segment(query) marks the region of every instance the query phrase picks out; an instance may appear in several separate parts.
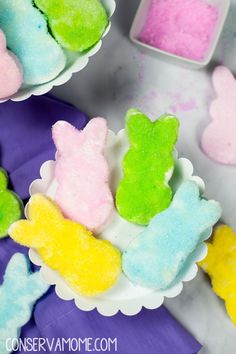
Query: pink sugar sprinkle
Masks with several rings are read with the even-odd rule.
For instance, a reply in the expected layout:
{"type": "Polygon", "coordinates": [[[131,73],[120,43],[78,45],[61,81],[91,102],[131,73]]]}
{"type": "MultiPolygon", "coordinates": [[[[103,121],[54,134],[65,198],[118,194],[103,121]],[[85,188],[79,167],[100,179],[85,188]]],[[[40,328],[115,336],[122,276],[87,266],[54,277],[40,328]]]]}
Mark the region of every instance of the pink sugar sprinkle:
{"type": "Polygon", "coordinates": [[[219,11],[217,7],[206,2],[206,0],[152,0],[148,13],[146,21],[139,37],[140,40],[145,43],[167,52],[190,59],[199,61],[203,60],[209,48],[209,45],[216,27],[219,16],[219,11]]]}

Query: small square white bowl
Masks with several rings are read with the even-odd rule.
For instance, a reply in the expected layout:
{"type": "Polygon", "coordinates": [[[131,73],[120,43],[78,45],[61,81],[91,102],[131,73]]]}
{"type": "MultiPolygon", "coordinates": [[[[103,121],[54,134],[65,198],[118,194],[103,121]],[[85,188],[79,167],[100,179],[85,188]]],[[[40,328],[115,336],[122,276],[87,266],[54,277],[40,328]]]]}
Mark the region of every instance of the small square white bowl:
{"type": "Polygon", "coordinates": [[[130,32],[130,37],[131,41],[140,46],[144,49],[155,54],[160,58],[173,63],[179,65],[194,69],[198,69],[208,65],[211,60],[215,50],[222,31],[225,23],[226,18],[228,14],[230,6],[230,0],[205,0],[210,4],[217,5],[219,9],[219,17],[217,25],[207,53],[205,57],[202,61],[197,61],[186,58],[164,51],[152,46],[142,42],[139,38],[139,36],[144,25],[147,17],[149,8],[152,0],[141,0],[140,4],[134,19],[130,32]]]}

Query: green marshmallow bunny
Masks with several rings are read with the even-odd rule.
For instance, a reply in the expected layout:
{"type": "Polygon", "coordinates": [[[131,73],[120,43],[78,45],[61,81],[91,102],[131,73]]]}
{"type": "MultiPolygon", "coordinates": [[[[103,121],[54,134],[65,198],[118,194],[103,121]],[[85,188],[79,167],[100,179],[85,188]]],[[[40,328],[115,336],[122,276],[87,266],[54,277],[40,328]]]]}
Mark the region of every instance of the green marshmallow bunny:
{"type": "Polygon", "coordinates": [[[8,230],[12,223],[18,220],[22,215],[23,204],[19,197],[13,192],[7,189],[8,179],[7,173],[1,167],[0,169],[0,238],[7,236],[8,230]]]}
{"type": "Polygon", "coordinates": [[[99,0],[34,0],[36,5],[46,16],[48,20],[49,26],[53,35],[57,41],[62,47],[72,51],[83,51],[91,47],[99,41],[108,24],[108,16],[105,9],[99,0]]]}
{"type": "Polygon", "coordinates": [[[118,188],[116,196],[116,205],[120,215],[128,221],[142,225],[147,225],[154,216],[168,207],[172,198],[172,191],[168,183],[172,175],[174,167],[174,148],[178,134],[179,122],[176,117],[169,115],[164,115],[154,122],[150,121],[143,113],[135,109],[131,109],[127,112],[126,119],[126,127],[130,143],[130,148],[124,158],[123,163],[123,177],[118,188]]]}

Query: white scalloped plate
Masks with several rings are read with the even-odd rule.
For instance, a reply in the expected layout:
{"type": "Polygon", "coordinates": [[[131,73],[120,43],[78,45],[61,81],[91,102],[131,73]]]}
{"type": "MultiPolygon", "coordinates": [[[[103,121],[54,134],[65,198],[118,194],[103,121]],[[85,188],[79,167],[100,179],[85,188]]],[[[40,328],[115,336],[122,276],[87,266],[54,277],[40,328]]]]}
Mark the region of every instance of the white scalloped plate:
{"type": "MultiPolygon", "coordinates": [[[[89,59],[99,51],[102,45],[102,39],[98,43],[85,53],[72,52],[68,51],[64,51],[66,55],[67,61],[66,67],[64,69],[57,77],[49,82],[40,85],[34,86],[30,85],[30,86],[23,85],[17,93],[10,97],[6,99],[0,101],[0,103],[4,102],[10,99],[13,101],[22,101],[27,99],[33,95],[37,96],[45,94],[51,90],[55,86],[59,86],[69,81],[73,74],[80,71],[86,67],[89,61],[89,59]]],[[[116,6],[115,0],[101,0],[110,18],[113,14],[115,10],[116,6]]],[[[111,26],[111,21],[108,26],[102,37],[102,38],[107,35],[109,31],[111,26]]]]}
{"type": "MultiPolygon", "coordinates": [[[[97,308],[98,312],[106,316],[111,316],[120,311],[127,315],[134,315],[138,313],[143,306],[149,309],[154,309],[159,307],[163,303],[164,297],[176,297],[182,290],[184,282],[192,280],[196,275],[198,269],[196,262],[202,260],[206,255],[207,249],[203,241],[194,252],[189,259],[189,265],[182,273],[177,284],[166,290],[162,291],[158,291],[134,285],[122,274],[118,282],[112,289],[98,297],[92,298],[83,297],[73,291],[59,275],[58,272],[52,270],[44,264],[38,254],[34,250],[30,249],[29,256],[32,262],[41,267],[40,271],[43,278],[48,284],[55,284],[57,293],[59,297],[65,300],[70,300],[74,299],[76,305],[79,309],[87,311],[97,308]]],[[[116,136],[111,130],[109,133],[105,154],[108,161],[111,173],[111,187],[114,194],[122,174],[122,159],[129,146],[125,130],[121,130],[116,136]]],[[[145,228],[123,220],[116,212],[109,225],[102,230],[100,237],[110,241],[122,250],[124,250],[134,237],[145,228]]],[[[34,180],[30,187],[30,195],[41,193],[48,195],[53,199],[57,185],[54,176],[55,161],[47,161],[42,166],[40,171],[41,179],[34,180]]],[[[177,159],[177,152],[174,173],[170,182],[174,191],[183,181],[188,179],[193,180],[200,186],[202,193],[205,188],[204,182],[199,177],[193,176],[193,167],[190,161],[184,158],[177,159]]],[[[212,230],[208,230],[203,240],[209,238],[212,230]]]]}

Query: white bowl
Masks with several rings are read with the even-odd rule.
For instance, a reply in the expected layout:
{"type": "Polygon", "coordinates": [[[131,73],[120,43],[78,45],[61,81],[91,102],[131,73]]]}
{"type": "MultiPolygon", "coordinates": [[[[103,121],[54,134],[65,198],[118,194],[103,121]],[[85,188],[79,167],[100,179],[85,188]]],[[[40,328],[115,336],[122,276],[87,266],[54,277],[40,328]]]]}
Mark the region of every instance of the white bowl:
{"type": "MultiPolygon", "coordinates": [[[[107,316],[111,316],[120,311],[127,315],[135,315],[141,310],[143,306],[149,309],[154,309],[159,307],[163,303],[164,297],[175,297],[182,291],[183,283],[194,278],[198,269],[196,262],[201,260],[206,256],[207,248],[203,241],[192,254],[188,266],[181,274],[177,284],[166,290],[160,291],[133,285],[124,274],[121,275],[118,282],[112,289],[98,297],[91,298],[82,296],[72,290],[58,273],[45,265],[37,253],[32,248],[29,252],[29,256],[32,262],[41,267],[40,270],[42,277],[48,284],[56,284],[55,290],[59,297],[65,300],[74,300],[77,307],[82,310],[89,311],[95,308],[103,315],[107,316]]],[[[116,135],[110,130],[105,152],[111,174],[111,187],[114,195],[122,175],[122,163],[123,157],[129,146],[128,139],[124,130],[122,130],[116,135]]],[[[134,237],[142,231],[144,227],[133,224],[125,220],[116,213],[114,217],[106,228],[101,233],[100,237],[108,240],[120,249],[124,250],[134,237]]],[[[40,172],[41,178],[31,183],[30,190],[30,196],[39,193],[43,193],[54,199],[57,183],[54,177],[55,161],[47,161],[42,166],[40,172]]],[[[198,177],[193,176],[193,166],[189,160],[183,158],[177,159],[177,153],[175,158],[176,162],[175,165],[174,178],[170,181],[174,192],[184,180],[193,180],[200,186],[202,193],[204,190],[204,182],[198,177]]],[[[211,232],[205,235],[205,240],[210,236],[211,232]]],[[[27,218],[27,205],[25,212],[27,218]]]]}
{"type": "MultiPolygon", "coordinates": [[[[0,100],[0,103],[6,101],[10,99],[13,101],[22,101],[28,99],[30,96],[35,95],[37,96],[42,95],[50,91],[54,86],[58,86],[63,84],[70,80],[72,74],[80,71],[89,63],[89,58],[98,52],[102,45],[102,40],[95,44],[90,50],[83,53],[73,52],[64,50],[67,59],[66,66],[62,72],[54,79],[49,82],[39,85],[34,86],[32,85],[23,85],[17,93],[10,97],[6,99],[0,100]]],[[[101,0],[108,14],[110,19],[113,14],[116,7],[115,0],[101,0]]],[[[110,21],[104,33],[103,38],[109,32],[111,25],[110,21]]]]}
{"type": "Polygon", "coordinates": [[[203,67],[207,65],[211,60],[215,50],[227,16],[229,11],[230,5],[230,0],[205,0],[210,4],[217,5],[219,9],[219,18],[215,32],[214,32],[212,40],[209,46],[209,49],[204,59],[200,61],[193,60],[176,55],[159,49],[145,43],[139,40],[139,36],[144,25],[148,12],[149,7],[152,0],[142,0],[138,9],[131,28],[130,33],[130,38],[133,42],[141,47],[145,50],[150,51],[154,54],[160,58],[164,60],[172,63],[181,65],[189,68],[198,69],[203,67]]]}

